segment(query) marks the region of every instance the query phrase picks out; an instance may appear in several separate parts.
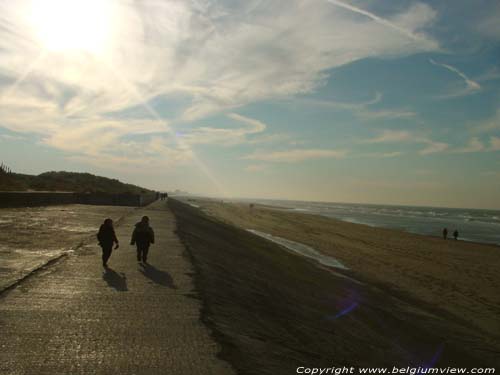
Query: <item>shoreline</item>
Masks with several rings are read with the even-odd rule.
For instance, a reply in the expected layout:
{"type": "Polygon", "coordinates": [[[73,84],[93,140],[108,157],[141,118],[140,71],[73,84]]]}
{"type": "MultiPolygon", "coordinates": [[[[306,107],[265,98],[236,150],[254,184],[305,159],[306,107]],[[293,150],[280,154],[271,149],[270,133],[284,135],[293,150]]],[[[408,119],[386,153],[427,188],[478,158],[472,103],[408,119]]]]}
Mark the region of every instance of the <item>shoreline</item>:
{"type": "MultiPolygon", "coordinates": [[[[295,371],[295,366],[402,366],[427,364],[441,350],[435,366],[474,366],[499,365],[497,357],[492,352],[499,344],[495,337],[486,335],[455,315],[445,313],[419,301],[403,298],[374,283],[363,285],[335,274],[302,256],[286,251],[278,245],[181,202],[169,199],[169,205],[176,216],[177,230],[196,269],[196,288],[203,301],[204,322],[208,324],[223,347],[221,357],[228,361],[242,374],[287,374],[295,371]]],[[[337,270],[350,276],[352,272],[337,270]]]]}
{"type": "MultiPolygon", "coordinates": [[[[370,223],[357,221],[356,219],[350,220],[339,218],[304,209],[269,205],[265,205],[257,203],[254,208],[260,208],[265,209],[305,215],[312,215],[321,217],[336,221],[375,228],[412,234],[429,238],[438,239],[443,239],[440,235],[425,234],[409,230],[386,226],[382,226],[370,223]]],[[[465,237],[460,237],[457,241],[461,241],[474,244],[481,245],[495,246],[500,248],[500,243],[473,240],[465,237]]],[[[455,241],[451,236],[446,241],[455,241]]],[[[240,204],[237,201],[230,204],[240,204]]],[[[434,207],[425,207],[429,209],[434,207]]],[[[399,207],[398,205],[393,207],[399,207]]]]}
{"type": "MultiPolygon", "coordinates": [[[[324,215],[317,213],[313,212],[295,211],[292,209],[288,209],[291,211],[285,211],[287,212],[306,215],[310,215],[322,217],[332,220],[355,225],[366,226],[372,228],[381,229],[403,233],[411,234],[419,236],[430,239],[444,240],[441,236],[437,235],[426,234],[420,233],[413,231],[391,227],[378,226],[374,224],[360,222],[347,220],[343,220],[335,217],[324,215]]],[[[454,240],[451,236],[444,241],[459,241],[468,243],[476,245],[483,245],[497,247],[500,249],[500,243],[486,242],[478,241],[470,239],[464,237],[454,240]]],[[[275,209],[273,208],[267,207],[264,209],[275,209]]],[[[278,209],[276,210],[280,211],[283,209],[278,209]]]]}

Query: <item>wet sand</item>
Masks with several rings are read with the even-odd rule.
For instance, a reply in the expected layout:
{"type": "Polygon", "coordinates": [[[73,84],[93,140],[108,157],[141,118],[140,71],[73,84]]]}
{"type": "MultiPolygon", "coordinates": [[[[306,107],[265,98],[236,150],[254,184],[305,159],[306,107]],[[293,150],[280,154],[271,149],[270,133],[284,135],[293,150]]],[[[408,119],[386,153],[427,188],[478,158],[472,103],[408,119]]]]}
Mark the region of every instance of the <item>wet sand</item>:
{"type": "Polygon", "coordinates": [[[248,204],[222,203],[211,200],[189,200],[201,209],[179,204],[172,206],[178,218],[180,232],[187,245],[199,272],[199,287],[206,301],[206,314],[226,344],[225,355],[236,363],[243,361],[241,373],[272,373],[272,371],[250,371],[251,360],[245,357],[245,352],[266,363],[268,368],[283,373],[277,363],[290,369],[291,364],[400,365],[430,364],[432,357],[439,366],[467,364],[478,366],[497,365],[500,351],[500,247],[423,236],[344,222],[324,217],[254,206],[251,210],[248,204]],[[248,228],[304,244],[341,262],[348,270],[324,266],[310,259],[288,252],[279,246],[248,232],[248,228]]]}
{"type": "Polygon", "coordinates": [[[84,245],[85,240],[90,238],[94,241],[94,235],[105,218],[110,217],[115,220],[132,211],[133,207],[107,206],[74,205],[60,205],[56,206],[21,208],[0,208],[0,292],[37,268],[45,264],[50,260],[84,245]]]}

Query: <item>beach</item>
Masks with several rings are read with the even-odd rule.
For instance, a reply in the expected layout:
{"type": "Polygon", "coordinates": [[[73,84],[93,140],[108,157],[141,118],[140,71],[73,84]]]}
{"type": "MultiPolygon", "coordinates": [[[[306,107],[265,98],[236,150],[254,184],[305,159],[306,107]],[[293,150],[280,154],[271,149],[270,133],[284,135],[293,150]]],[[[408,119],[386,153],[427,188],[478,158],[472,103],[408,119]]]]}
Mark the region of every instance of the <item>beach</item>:
{"type": "MultiPolygon", "coordinates": [[[[327,312],[349,324],[364,324],[366,329],[358,332],[353,328],[338,342],[339,336],[325,338],[337,357],[348,348],[358,348],[357,360],[350,360],[375,365],[385,361],[402,364],[419,361],[409,359],[400,345],[401,352],[391,347],[396,342],[405,342],[416,350],[421,361],[431,351],[447,346],[438,362],[453,365],[463,362],[481,365],[498,362],[500,342],[500,280],[498,273],[500,262],[500,248],[496,246],[417,235],[405,232],[350,223],[320,216],[245,204],[202,199],[189,199],[188,203],[194,207],[183,205],[182,210],[190,212],[188,220],[179,219],[180,229],[201,275],[206,268],[200,288],[205,290],[212,321],[217,319],[215,311],[221,307],[210,307],[212,292],[224,301],[221,291],[210,292],[210,280],[224,270],[228,272],[225,277],[232,278],[231,272],[264,272],[268,266],[269,257],[283,257],[272,261],[274,270],[260,280],[245,280],[249,284],[258,284],[248,297],[258,302],[247,307],[260,309],[252,319],[264,321],[269,313],[264,310],[287,309],[294,319],[303,313],[303,318],[293,323],[294,327],[316,325],[310,321],[317,314],[327,312]],[[260,238],[247,230],[252,230],[300,243],[338,261],[344,267],[331,267],[288,251],[268,240],[260,238]],[[230,240],[216,231],[205,233],[196,220],[203,220],[204,225],[225,225],[230,240]],[[255,257],[256,269],[248,270],[245,262],[255,257]],[[366,348],[381,350],[384,354],[370,355],[366,348]],[[265,252],[262,241],[268,246],[281,254],[265,252]],[[296,307],[276,306],[277,302],[273,298],[296,307]],[[225,255],[211,253],[223,250],[229,252],[225,255]],[[375,327],[381,325],[385,328],[380,333],[375,327]],[[349,302],[339,302],[340,295],[349,302]],[[256,241],[253,245],[238,243],[256,241]],[[267,302],[275,308],[264,307],[267,302]],[[359,343],[353,336],[364,342],[359,343]]],[[[323,357],[325,350],[317,347],[326,333],[318,333],[329,326],[322,317],[324,328],[317,327],[317,342],[310,340],[310,358],[323,357]]],[[[223,320],[228,314],[227,310],[220,317],[223,326],[230,324],[223,320]]],[[[242,285],[238,285],[231,293],[234,299],[242,285]]],[[[245,279],[253,276],[241,275],[245,279]]],[[[227,339],[232,335],[222,335],[227,339]]]]}

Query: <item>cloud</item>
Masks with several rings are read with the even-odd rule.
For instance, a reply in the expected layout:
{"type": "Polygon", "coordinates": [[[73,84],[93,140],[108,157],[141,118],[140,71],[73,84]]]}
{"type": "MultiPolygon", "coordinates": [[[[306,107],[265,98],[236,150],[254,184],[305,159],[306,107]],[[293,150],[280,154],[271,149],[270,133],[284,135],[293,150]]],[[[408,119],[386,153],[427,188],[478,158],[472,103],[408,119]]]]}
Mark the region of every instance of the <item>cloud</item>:
{"type": "Polygon", "coordinates": [[[303,98],[299,98],[293,99],[294,103],[302,103],[308,105],[312,105],[327,108],[334,110],[347,110],[352,112],[356,116],[361,119],[366,120],[395,119],[410,118],[418,116],[415,112],[405,109],[382,109],[378,110],[374,109],[370,109],[370,107],[381,102],[383,97],[382,93],[376,92],[373,98],[367,101],[361,102],[341,102],[337,101],[303,98]]]}
{"type": "Polygon", "coordinates": [[[24,140],[27,138],[20,136],[16,135],[4,134],[0,134],[0,139],[8,141],[13,141],[24,140]]]}
{"type": "Polygon", "coordinates": [[[481,88],[480,84],[472,80],[457,68],[447,64],[439,63],[432,59],[429,59],[429,62],[434,65],[442,67],[456,74],[461,78],[462,78],[465,83],[466,87],[465,88],[449,94],[442,96],[442,98],[447,98],[454,97],[463,96],[478,92],[481,88]]]}
{"type": "Polygon", "coordinates": [[[500,69],[496,67],[493,67],[483,73],[477,77],[475,79],[476,82],[486,82],[490,81],[499,80],[500,78],[500,69]]]}
{"type": "Polygon", "coordinates": [[[396,119],[413,118],[417,116],[415,112],[403,109],[401,110],[362,110],[356,113],[360,117],[364,119],[370,120],[391,119],[396,119]]]}
{"type": "Polygon", "coordinates": [[[398,151],[393,151],[395,152],[378,152],[368,153],[360,155],[360,156],[364,157],[375,158],[390,158],[397,157],[403,155],[403,153],[398,151]]]}
{"type": "Polygon", "coordinates": [[[418,21],[412,25],[412,20],[414,21],[418,20],[423,21],[424,24],[429,22],[435,18],[436,13],[432,8],[425,4],[420,3],[414,4],[411,8],[412,15],[410,19],[409,15],[399,16],[399,21],[411,21],[402,23],[407,27],[398,24],[397,20],[392,22],[373,13],[346,3],[336,0],[325,0],[334,5],[365,16],[384,26],[397,32],[407,37],[412,40],[431,44],[433,49],[437,47],[432,40],[428,40],[426,37],[415,32],[415,26],[421,26],[418,21]]]}
{"type": "Polygon", "coordinates": [[[263,151],[259,151],[249,155],[244,156],[243,159],[250,160],[254,160],[274,162],[292,163],[307,160],[315,159],[334,158],[338,159],[346,156],[347,152],[343,150],[317,149],[293,149],[295,150],[279,151],[269,152],[263,151]]]}
{"type": "Polygon", "coordinates": [[[477,124],[474,124],[470,126],[471,131],[475,133],[485,133],[493,131],[500,129],[500,109],[498,109],[495,114],[488,119],[477,124]]]}
{"type": "Polygon", "coordinates": [[[379,103],[383,97],[382,93],[376,92],[373,98],[367,101],[361,102],[345,102],[330,100],[326,100],[306,98],[294,98],[293,101],[295,103],[299,103],[332,109],[349,110],[360,110],[365,108],[365,107],[379,103]]]}
{"type": "Polygon", "coordinates": [[[453,150],[453,152],[458,153],[469,153],[485,151],[486,149],[485,145],[476,137],[474,137],[469,140],[468,144],[464,147],[453,150]]]}
{"type": "Polygon", "coordinates": [[[361,143],[387,143],[402,142],[406,142],[414,140],[414,136],[411,132],[407,131],[384,130],[379,136],[361,141],[361,143]]]}
{"type": "Polygon", "coordinates": [[[438,153],[446,151],[449,147],[449,144],[441,142],[438,142],[430,140],[422,139],[421,142],[425,143],[427,146],[423,149],[417,152],[421,155],[427,155],[435,153],[438,153]]]}
{"type": "Polygon", "coordinates": [[[252,164],[254,165],[249,165],[244,169],[250,172],[260,172],[266,170],[268,166],[267,165],[259,164],[252,164]]]}
{"type": "Polygon", "coordinates": [[[481,141],[478,137],[474,137],[469,140],[467,144],[463,147],[461,147],[450,150],[450,152],[455,153],[465,153],[488,152],[500,151],[500,137],[491,136],[489,139],[489,142],[485,142],[481,141]]]}
{"type": "Polygon", "coordinates": [[[234,113],[229,113],[227,117],[245,125],[244,127],[232,127],[228,128],[208,127],[200,127],[193,130],[184,132],[180,131],[177,134],[178,139],[184,144],[191,145],[202,144],[234,145],[246,142],[255,143],[255,140],[252,141],[248,140],[247,136],[261,133],[265,131],[267,127],[267,125],[260,121],[234,113]]]}
{"type": "Polygon", "coordinates": [[[360,141],[360,143],[372,144],[383,143],[411,143],[422,144],[426,145],[426,147],[418,151],[418,154],[423,155],[427,155],[431,154],[445,151],[449,148],[449,144],[435,141],[427,137],[422,136],[409,131],[389,130],[384,130],[378,136],[360,141]]]}
{"type": "Polygon", "coordinates": [[[500,6],[497,2],[492,8],[488,9],[488,14],[481,20],[477,26],[477,30],[484,35],[495,40],[500,40],[500,26],[498,20],[500,16],[500,6]]]}
{"type": "MultiPolygon", "coordinates": [[[[0,3],[0,124],[11,131],[37,134],[45,144],[84,159],[103,157],[123,163],[116,155],[126,155],[135,150],[130,159],[137,160],[145,148],[152,150],[151,137],[139,137],[162,132],[169,151],[159,149],[155,159],[163,166],[164,151],[170,160],[186,160],[186,150],[177,144],[171,126],[204,118],[215,113],[231,111],[250,103],[314,92],[328,77],[326,71],[364,58],[400,56],[439,49],[438,43],[423,32],[435,19],[435,11],[427,5],[417,4],[386,20],[371,12],[338,1],[305,3],[298,0],[290,0],[285,8],[280,1],[263,2],[258,0],[227,4],[216,1],[109,2],[107,46],[97,52],[76,49],[64,50],[45,50],[40,41],[40,32],[30,20],[31,0],[0,3]],[[182,97],[186,101],[178,108],[180,115],[158,115],[148,104],[157,97],[182,97]],[[112,115],[142,105],[147,115],[139,121],[128,118],[117,118],[112,115]],[[180,153],[180,158],[172,157],[171,151],[180,153]]],[[[233,129],[198,127],[184,137],[184,145],[221,142],[236,143],[265,135],[266,125],[233,113],[229,115],[238,125],[233,129]]],[[[412,114],[380,112],[378,117],[407,116],[412,114]]]]}

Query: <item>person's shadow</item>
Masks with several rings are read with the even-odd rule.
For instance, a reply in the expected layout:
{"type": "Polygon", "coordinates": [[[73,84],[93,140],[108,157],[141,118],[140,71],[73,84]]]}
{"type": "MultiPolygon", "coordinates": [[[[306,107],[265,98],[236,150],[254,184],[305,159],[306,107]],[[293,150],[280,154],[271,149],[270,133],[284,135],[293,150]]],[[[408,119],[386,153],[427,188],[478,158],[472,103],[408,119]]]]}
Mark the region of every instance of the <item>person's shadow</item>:
{"type": "Polygon", "coordinates": [[[106,268],[103,274],[103,278],[107,283],[108,285],[118,291],[128,291],[127,283],[125,274],[123,273],[120,274],[108,267],[109,268],[106,268]]]}
{"type": "Polygon", "coordinates": [[[172,278],[169,273],[158,269],[150,264],[146,263],[147,264],[141,264],[140,272],[146,277],[155,283],[162,286],[168,287],[173,289],[177,289],[172,278]]]}

